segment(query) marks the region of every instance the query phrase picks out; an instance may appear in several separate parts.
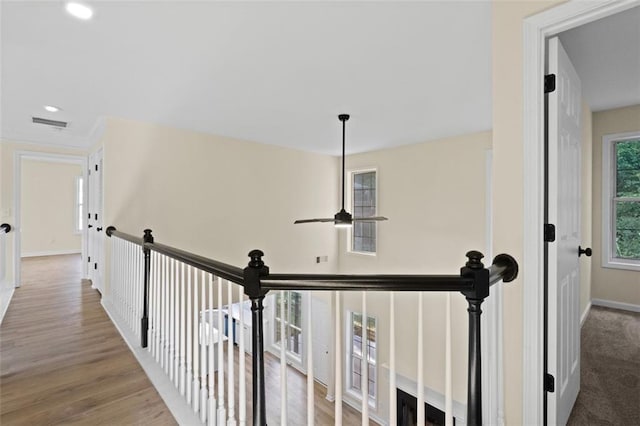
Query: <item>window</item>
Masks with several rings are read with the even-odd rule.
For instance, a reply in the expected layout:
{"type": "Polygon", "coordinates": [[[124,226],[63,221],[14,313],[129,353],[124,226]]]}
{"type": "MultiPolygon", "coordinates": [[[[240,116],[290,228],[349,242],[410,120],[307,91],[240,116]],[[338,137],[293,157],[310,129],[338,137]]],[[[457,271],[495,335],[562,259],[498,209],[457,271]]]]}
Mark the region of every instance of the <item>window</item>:
{"type": "Polygon", "coordinates": [[[281,321],[284,320],[286,349],[288,354],[299,360],[302,356],[303,345],[302,332],[302,293],[294,291],[279,291],[275,293],[274,343],[279,347],[281,343],[281,321]],[[281,306],[282,298],[284,298],[284,316],[281,310],[281,306]]]}
{"type": "Polygon", "coordinates": [[[617,135],[606,135],[603,140],[603,267],[640,270],[640,133],[629,133],[617,135]]]}
{"type": "Polygon", "coordinates": [[[363,338],[362,313],[351,312],[349,318],[348,342],[347,347],[349,352],[348,373],[348,390],[361,397],[362,397],[362,368],[368,368],[368,383],[369,405],[375,405],[377,372],[376,367],[377,352],[376,331],[376,319],[368,316],[366,329],[367,333],[367,343],[366,347],[367,357],[367,362],[363,362],[363,338]]]}
{"type": "Polygon", "coordinates": [[[83,180],[83,176],[77,176],[75,180],[75,218],[75,231],[80,233],[83,229],[84,205],[83,180]]]}
{"type": "MultiPolygon", "coordinates": [[[[376,171],[352,172],[352,213],[354,217],[368,217],[375,216],[377,203],[376,198],[376,171]]],[[[376,222],[355,221],[352,230],[352,251],[363,253],[376,253],[376,222]]]]}

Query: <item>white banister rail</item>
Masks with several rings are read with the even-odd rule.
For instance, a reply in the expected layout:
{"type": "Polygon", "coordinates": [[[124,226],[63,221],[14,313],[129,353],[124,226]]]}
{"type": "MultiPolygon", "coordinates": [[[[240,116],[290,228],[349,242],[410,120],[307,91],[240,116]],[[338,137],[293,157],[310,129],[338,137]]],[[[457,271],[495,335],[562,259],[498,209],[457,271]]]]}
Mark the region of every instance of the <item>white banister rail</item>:
{"type": "MultiPolygon", "coordinates": [[[[323,425],[330,420],[330,409],[317,410],[314,374],[314,313],[313,291],[333,290],[334,336],[333,367],[334,424],[343,424],[343,403],[359,408],[362,426],[369,425],[371,420],[396,424],[411,411],[422,425],[427,421],[426,402],[434,402],[425,385],[431,378],[425,376],[425,358],[434,359],[434,350],[425,351],[425,292],[446,292],[444,358],[444,395],[434,404],[444,410],[445,425],[454,424],[454,405],[452,383],[452,313],[450,291],[461,291],[469,305],[469,356],[467,417],[457,417],[468,424],[478,424],[482,418],[480,360],[480,305],[489,294],[489,287],[498,280],[511,281],[517,276],[517,263],[509,255],[498,255],[490,268],[484,268],[479,251],[466,253],[469,260],[458,275],[428,275],[422,276],[270,274],[261,258],[262,252],[253,249],[248,267],[240,269],[154,242],[149,229],[143,238],[134,237],[109,227],[107,233],[111,238],[108,311],[135,354],[138,339],[145,355],[184,407],[189,419],[180,423],[228,426],[247,425],[246,385],[248,380],[245,369],[247,356],[253,356],[253,425],[267,425],[264,340],[266,336],[270,345],[279,343],[280,412],[268,412],[272,419],[279,415],[281,425],[304,422],[303,405],[300,398],[290,405],[289,389],[299,389],[299,373],[289,368],[289,360],[297,368],[306,370],[306,423],[313,426],[319,414],[323,425]],[[403,327],[396,319],[396,292],[411,292],[417,296],[416,380],[409,391],[415,394],[414,408],[399,407],[398,379],[406,389],[406,379],[398,375],[396,362],[397,326],[403,327]],[[375,299],[369,307],[368,293],[372,291],[388,291],[389,328],[368,316],[379,307],[375,299]],[[385,336],[389,343],[388,360],[388,404],[378,404],[380,393],[378,366],[383,363],[385,336]],[[342,298],[343,291],[361,291],[360,315],[347,310],[354,301],[342,298]],[[277,303],[268,311],[272,316],[263,321],[264,299],[269,291],[277,291],[277,303]],[[247,310],[245,293],[250,296],[252,345],[246,345],[247,310]],[[266,333],[264,326],[271,318],[277,320],[266,333]],[[387,410],[383,416],[380,412],[380,406],[387,410]]],[[[273,381],[275,363],[270,361],[268,378],[273,381]]],[[[353,423],[352,409],[348,408],[349,423],[353,423]]],[[[269,398],[278,398],[277,392],[272,392],[269,398]]],[[[318,298],[319,313],[324,310],[318,298]]]]}
{"type": "MultiPolygon", "coordinates": [[[[152,250],[149,255],[148,312],[148,345],[146,349],[150,359],[166,377],[169,382],[202,424],[234,426],[238,423],[246,426],[247,420],[245,356],[252,349],[246,347],[245,338],[244,298],[243,287],[186,263],[152,250]],[[238,406],[235,397],[236,386],[239,392],[238,406]],[[236,375],[236,356],[240,367],[236,375]],[[234,294],[238,295],[238,301],[234,303],[234,294]],[[226,301],[222,298],[226,288],[226,301]],[[225,399],[225,386],[228,394],[225,399]],[[218,389],[215,393],[216,382],[218,389]]],[[[139,339],[143,331],[141,323],[144,294],[144,255],[141,242],[134,239],[111,238],[110,291],[110,315],[115,316],[119,324],[124,324],[127,332],[139,339]]]]}

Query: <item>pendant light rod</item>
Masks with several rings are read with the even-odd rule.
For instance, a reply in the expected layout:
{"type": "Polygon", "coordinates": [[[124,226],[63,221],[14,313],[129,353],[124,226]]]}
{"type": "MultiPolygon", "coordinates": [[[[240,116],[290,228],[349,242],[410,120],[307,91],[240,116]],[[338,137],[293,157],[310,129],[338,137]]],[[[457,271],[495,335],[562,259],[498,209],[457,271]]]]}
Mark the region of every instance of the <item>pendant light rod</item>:
{"type": "Polygon", "coordinates": [[[345,174],[346,176],[345,169],[345,135],[346,121],[351,117],[347,114],[341,114],[338,116],[340,121],[342,121],[343,126],[342,131],[342,211],[344,211],[345,201],[345,174]]]}

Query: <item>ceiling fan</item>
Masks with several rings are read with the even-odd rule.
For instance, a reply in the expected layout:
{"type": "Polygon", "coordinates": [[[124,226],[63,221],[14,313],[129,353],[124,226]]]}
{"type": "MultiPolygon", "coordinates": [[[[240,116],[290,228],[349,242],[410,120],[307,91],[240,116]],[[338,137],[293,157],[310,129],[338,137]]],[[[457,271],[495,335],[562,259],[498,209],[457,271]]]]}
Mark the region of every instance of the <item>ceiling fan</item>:
{"type": "Polygon", "coordinates": [[[344,209],[345,199],[345,129],[346,121],[351,117],[347,114],[340,114],[338,117],[342,124],[342,207],[340,211],[335,214],[333,218],[320,218],[296,220],[293,224],[324,222],[333,222],[336,227],[348,227],[352,226],[354,221],[381,221],[388,220],[388,218],[380,216],[368,217],[354,217],[344,209]]]}

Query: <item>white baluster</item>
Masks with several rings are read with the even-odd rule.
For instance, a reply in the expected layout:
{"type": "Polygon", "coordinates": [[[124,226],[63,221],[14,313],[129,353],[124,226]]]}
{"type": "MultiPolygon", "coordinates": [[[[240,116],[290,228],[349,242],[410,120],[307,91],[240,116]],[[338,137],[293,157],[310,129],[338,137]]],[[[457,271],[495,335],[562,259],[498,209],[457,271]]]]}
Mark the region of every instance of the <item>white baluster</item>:
{"type": "Polygon", "coordinates": [[[245,340],[244,329],[244,300],[243,287],[238,286],[238,298],[240,303],[239,346],[239,420],[240,426],[246,426],[246,384],[245,361],[245,345],[244,338],[245,340]]]}
{"type": "Polygon", "coordinates": [[[206,376],[207,368],[205,332],[205,326],[206,322],[204,317],[206,308],[206,275],[205,271],[201,271],[201,312],[198,316],[200,322],[199,329],[200,360],[201,364],[200,371],[200,416],[201,422],[205,422],[207,413],[206,406],[207,398],[208,400],[206,385],[206,376]]]}
{"type": "Polygon", "coordinates": [[[234,337],[233,302],[232,282],[227,281],[228,303],[228,335],[229,340],[227,342],[228,354],[227,358],[228,374],[228,426],[236,426],[235,411],[235,402],[234,379],[234,337]]]}
{"type": "Polygon", "coordinates": [[[155,320],[154,316],[155,304],[154,296],[155,292],[155,278],[154,263],[155,253],[150,251],[149,287],[149,291],[148,295],[149,299],[148,310],[149,332],[148,339],[148,350],[151,356],[154,357],[154,353],[155,345],[154,347],[155,331],[154,329],[155,325],[155,320]]]}
{"type": "Polygon", "coordinates": [[[361,346],[362,357],[361,366],[361,380],[362,402],[362,426],[368,426],[369,422],[369,408],[368,397],[369,393],[368,380],[368,323],[367,300],[367,293],[363,291],[362,294],[362,324],[361,331],[362,329],[361,346]]]}
{"type": "Polygon", "coordinates": [[[422,425],[425,424],[424,395],[424,382],[423,375],[424,377],[423,366],[424,362],[423,355],[423,298],[422,293],[418,293],[418,343],[417,341],[418,348],[417,386],[417,418],[418,424],[422,425]]]}
{"type": "Polygon", "coordinates": [[[208,351],[208,388],[209,392],[208,399],[208,426],[216,426],[217,413],[216,408],[216,401],[214,389],[214,376],[215,372],[214,359],[214,352],[215,348],[214,343],[213,310],[214,310],[213,295],[213,275],[209,274],[209,291],[208,314],[208,335],[209,337],[207,341],[208,351]]]}
{"type": "Polygon", "coordinates": [[[307,373],[307,425],[312,426],[314,425],[314,409],[315,405],[314,396],[314,380],[313,357],[313,349],[312,344],[313,340],[312,311],[312,292],[308,291],[307,294],[307,335],[304,341],[306,345],[305,351],[307,356],[307,361],[306,365],[307,373]]]}
{"type": "Polygon", "coordinates": [[[186,352],[187,356],[186,361],[187,376],[186,385],[187,404],[191,404],[192,399],[193,381],[192,356],[193,356],[192,337],[192,277],[193,273],[192,266],[187,266],[187,304],[186,321],[187,325],[186,338],[186,352]]]}
{"type": "Polygon", "coordinates": [[[223,279],[218,278],[218,335],[218,369],[217,367],[218,375],[218,425],[224,425],[226,421],[226,415],[224,395],[224,363],[223,340],[223,317],[222,313],[223,305],[222,289],[223,279]]]}
{"type": "Polygon", "coordinates": [[[155,258],[154,269],[156,272],[156,289],[154,299],[155,297],[155,306],[156,306],[154,315],[155,317],[155,329],[156,327],[155,336],[155,358],[157,363],[160,364],[160,348],[161,334],[162,326],[160,321],[161,313],[160,296],[162,279],[160,271],[161,261],[161,255],[155,253],[155,258]]]}
{"type": "Polygon", "coordinates": [[[163,334],[164,344],[164,366],[165,374],[169,374],[169,365],[170,361],[169,354],[169,288],[169,258],[165,257],[164,262],[164,300],[163,304],[164,318],[164,330],[163,334]]]}
{"type": "Polygon", "coordinates": [[[200,388],[199,384],[200,368],[199,333],[200,326],[199,319],[199,287],[198,270],[194,270],[194,288],[193,333],[193,395],[192,402],[193,410],[196,414],[199,410],[200,396],[200,388]]]}
{"type": "Polygon", "coordinates": [[[334,421],[336,426],[342,426],[342,339],[341,337],[342,333],[340,292],[335,292],[336,321],[334,335],[335,333],[335,407],[334,421]]]}
{"type": "Polygon", "coordinates": [[[451,295],[448,291],[446,294],[446,312],[445,337],[445,382],[445,426],[453,426],[452,391],[452,367],[451,336],[451,295]]]}
{"type": "Polygon", "coordinates": [[[287,366],[286,349],[288,345],[287,335],[287,331],[285,326],[285,322],[288,317],[288,312],[285,314],[285,298],[288,292],[280,291],[280,378],[281,400],[281,425],[286,426],[288,421],[287,392],[287,366]]]}
{"type": "Polygon", "coordinates": [[[169,314],[170,320],[169,337],[170,347],[169,352],[169,377],[172,382],[174,378],[175,352],[175,312],[175,282],[174,278],[175,270],[175,259],[170,259],[169,280],[169,314]]]}
{"type": "Polygon", "coordinates": [[[397,392],[396,379],[395,348],[395,296],[394,292],[390,292],[390,300],[389,313],[390,317],[389,358],[389,425],[397,425],[397,392]]]}
{"type": "Polygon", "coordinates": [[[180,394],[185,397],[186,389],[186,334],[186,323],[185,319],[186,311],[185,288],[185,279],[186,281],[185,272],[186,268],[184,263],[181,263],[180,284],[180,291],[181,295],[180,299],[180,394]]]}
{"type": "Polygon", "coordinates": [[[174,323],[175,336],[174,340],[175,344],[174,369],[174,385],[178,390],[180,387],[180,361],[181,357],[180,350],[181,336],[181,315],[180,302],[181,304],[180,295],[181,297],[180,288],[180,268],[183,263],[176,261],[175,265],[174,278],[175,308],[174,323]]]}

